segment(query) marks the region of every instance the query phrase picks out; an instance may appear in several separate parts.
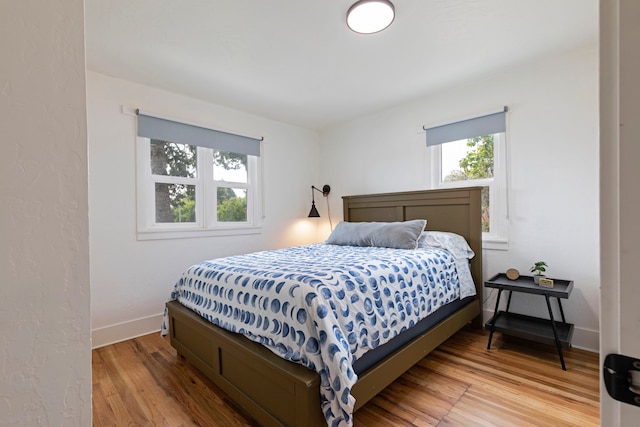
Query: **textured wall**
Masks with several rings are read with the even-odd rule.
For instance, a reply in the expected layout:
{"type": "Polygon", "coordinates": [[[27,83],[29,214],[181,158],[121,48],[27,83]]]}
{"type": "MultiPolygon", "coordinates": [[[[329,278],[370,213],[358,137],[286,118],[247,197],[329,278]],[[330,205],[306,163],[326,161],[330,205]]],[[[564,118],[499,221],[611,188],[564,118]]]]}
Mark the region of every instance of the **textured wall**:
{"type": "Polygon", "coordinates": [[[87,426],[91,424],[91,392],[88,225],[87,156],[83,0],[3,0],[0,6],[0,137],[2,151],[0,161],[0,426],[87,426]]]}

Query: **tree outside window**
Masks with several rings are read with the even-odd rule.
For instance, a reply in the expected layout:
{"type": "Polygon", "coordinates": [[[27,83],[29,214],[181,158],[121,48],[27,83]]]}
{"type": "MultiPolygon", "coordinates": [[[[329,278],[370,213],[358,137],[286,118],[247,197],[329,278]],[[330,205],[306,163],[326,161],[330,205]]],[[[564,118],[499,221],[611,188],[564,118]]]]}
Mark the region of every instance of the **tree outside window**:
{"type": "MultiPolygon", "coordinates": [[[[450,142],[442,145],[442,150],[441,154],[442,158],[442,174],[441,179],[444,183],[481,180],[485,182],[488,180],[492,181],[494,177],[494,135],[484,135],[463,140],[450,142]],[[457,168],[446,167],[447,163],[450,165],[457,161],[457,168]]],[[[482,215],[482,232],[490,232],[490,217],[491,213],[490,204],[490,186],[483,184],[481,193],[482,215]]],[[[473,181],[469,184],[473,185],[473,181]]]]}
{"type": "Polygon", "coordinates": [[[215,188],[217,220],[221,222],[247,222],[247,209],[248,155],[214,150],[190,145],[152,139],[150,139],[150,155],[151,173],[155,178],[155,223],[196,223],[199,208],[196,204],[196,187],[202,182],[198,173],[198,152],[212,152],[207,158],[211,159],[213,164],[213,184],[215,188]]]}

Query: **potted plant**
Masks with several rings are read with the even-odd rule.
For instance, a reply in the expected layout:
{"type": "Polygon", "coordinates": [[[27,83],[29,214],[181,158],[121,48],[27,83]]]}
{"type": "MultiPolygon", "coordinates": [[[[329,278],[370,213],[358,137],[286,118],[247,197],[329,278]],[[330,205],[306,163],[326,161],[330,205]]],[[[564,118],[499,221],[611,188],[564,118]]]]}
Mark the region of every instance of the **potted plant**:
{"type": "Polygon", "coordinates": [[[539,284],[539,280],[544,277],[546,276],[542,273],[546,272],[546,267],[548,267],[548,265],[543,261],[539,261],[534,263],[534,265],[530,268],[530,272],[534,273],[533,279],[535,284],[539,284]]]}

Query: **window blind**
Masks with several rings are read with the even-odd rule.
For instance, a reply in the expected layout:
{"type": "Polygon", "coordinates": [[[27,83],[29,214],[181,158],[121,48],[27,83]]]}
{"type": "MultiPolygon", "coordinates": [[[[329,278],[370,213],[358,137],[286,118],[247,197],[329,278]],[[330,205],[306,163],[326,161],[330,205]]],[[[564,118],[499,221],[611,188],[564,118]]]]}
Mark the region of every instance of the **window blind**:
{"type": "Polygon", "coordinates": [[[503,132],[506,130],[505,119],[506,113],[508,109],[504,106],[504,110],[498,112],[446,124],[424,128],[426,132],[426,142],[427,146],[432,146],[454,141],[503,132]]]}
{"type": "Polygon", "coordinates": [[[260,156],[260,143],[262,139],[240,135],[222,131],[179,122],[145,114],[138,111],[138,128],[137,132],[138,136],[173,142],[200,146],[222,151],[256,156],[260,156]]]}

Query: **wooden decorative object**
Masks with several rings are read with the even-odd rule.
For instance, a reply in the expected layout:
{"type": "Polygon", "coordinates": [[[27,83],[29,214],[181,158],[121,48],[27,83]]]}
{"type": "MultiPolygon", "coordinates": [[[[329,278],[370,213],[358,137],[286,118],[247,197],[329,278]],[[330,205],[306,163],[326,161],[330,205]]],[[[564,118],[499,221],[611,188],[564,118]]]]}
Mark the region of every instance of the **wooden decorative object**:
{"type": "Polygon", "coordinates": [[[511,268],[506,271],[506,275],[508,279],[513,280],[517,280],[520,276],[520,274],[518,270],[513,268],[511,268]]]}

